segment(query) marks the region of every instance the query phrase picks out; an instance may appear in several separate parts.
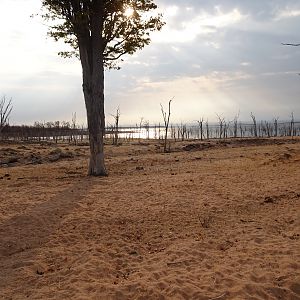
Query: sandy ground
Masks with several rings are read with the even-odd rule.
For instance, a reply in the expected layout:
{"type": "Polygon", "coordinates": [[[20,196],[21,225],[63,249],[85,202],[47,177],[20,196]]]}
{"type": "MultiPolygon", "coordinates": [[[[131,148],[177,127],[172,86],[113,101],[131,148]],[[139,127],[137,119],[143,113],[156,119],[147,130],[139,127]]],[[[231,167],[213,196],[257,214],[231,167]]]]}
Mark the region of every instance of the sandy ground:
{"type": "Polygon", "coordinates": [[[207,299],[300,299],[300,139],[295,140],[242,141],[223,143],[201,143],[197,141],[172,145],[174,152],[163,154],[156,143],[113,146],[106,147],[109,178],[89,178],[85,176],[87,167],[87,146],[50,145],[38,144],[0,144],[0,299],[207,299]]]}

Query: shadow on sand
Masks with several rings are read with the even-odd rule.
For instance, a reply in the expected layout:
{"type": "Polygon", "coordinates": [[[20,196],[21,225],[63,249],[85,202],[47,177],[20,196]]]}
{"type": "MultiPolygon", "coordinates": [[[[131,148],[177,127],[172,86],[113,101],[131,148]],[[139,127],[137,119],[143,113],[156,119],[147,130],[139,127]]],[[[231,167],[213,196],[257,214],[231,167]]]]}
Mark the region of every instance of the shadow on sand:
{"type": "Polygon", "coordinates": [[[23,214],[12,217],[0,225],[0,290],[11,283],[17,275],[18,269],[33,261],[39,247],[48,242],[51,237],[59,227],[65,216],[71,213],[77,206],[80,201],[87,195],[94,185],[98,182],[96,178],[81,178],[81,181],[77,180],[70,185],[64,190],[45,202],[35,206],[23,214]]]}

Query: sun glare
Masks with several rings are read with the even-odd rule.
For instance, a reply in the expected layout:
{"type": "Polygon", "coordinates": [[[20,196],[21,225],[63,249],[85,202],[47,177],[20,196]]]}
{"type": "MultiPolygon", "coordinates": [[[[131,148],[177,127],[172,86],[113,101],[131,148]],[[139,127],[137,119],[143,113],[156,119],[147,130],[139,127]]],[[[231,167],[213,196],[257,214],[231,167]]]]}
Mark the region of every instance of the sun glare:
{"type": "Polygon", "coordinates": [[[134,12],[133,8],[129,7],[127,7],[124,12],[124,15],[127,17],[131,17],[132,16],[134,12]]]}

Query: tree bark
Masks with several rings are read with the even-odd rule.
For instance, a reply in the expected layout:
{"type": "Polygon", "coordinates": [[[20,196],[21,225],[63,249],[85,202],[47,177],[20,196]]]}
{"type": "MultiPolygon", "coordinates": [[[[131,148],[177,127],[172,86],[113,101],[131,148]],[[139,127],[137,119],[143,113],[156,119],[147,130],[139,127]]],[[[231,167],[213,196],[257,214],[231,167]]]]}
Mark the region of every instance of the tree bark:
{"type": "Polygon", "coordinates": [[[78,43],[83,74],[83,90],[87,114],[87,120],[89,133],[90,155],[88,175],[97,176],[106,176],[107,172],[104,160],[104,143],[105,125],[104,102],[104,66],[103,55],[104,43],[102,35],[103,17],[103,2],[98,0],[94,0],[94,12],[91,18],[91,30],[83,27],[80,28],[77,35],[78,39],[78,43]]]}
{"type": "Polygon", "coordinates": [[[83,84],[84,95],[86,108],[87,112],[87,120],[89,133],[90,155],[88,173],[88,175],[99,176],[106,176],[107,174],[104,159],[104,141],[105,125],[104,106],[104,102],[103,83],[101,88],[100,82],[96,80],[91,79],[92,83],[92,88],[90,89],[83,84]]]}

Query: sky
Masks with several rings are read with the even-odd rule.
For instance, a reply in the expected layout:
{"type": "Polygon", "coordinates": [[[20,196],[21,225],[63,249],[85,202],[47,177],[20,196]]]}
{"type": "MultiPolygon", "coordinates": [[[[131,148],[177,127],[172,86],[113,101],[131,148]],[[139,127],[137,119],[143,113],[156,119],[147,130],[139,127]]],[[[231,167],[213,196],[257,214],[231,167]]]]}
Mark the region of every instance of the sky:
{"type": "MultiPolygon", "coordinates": [[[[111,70],[105,72],[105,103],[106,119],[108,123],[114,122],[112,116],[120,107],[120,124],[138,124],[142,118],[152,123],[163,122],[160,103],[166,108],[169,100],[174,97],[171,108],[171,122],[176,123],[185,122],[192,123],[202,118],[212,122],[217,121],[217,114],[229,121],[239,114],[239,120],[250,120],[251,111],[258,119],[270,120],[278,116],[280,120],[287,120],[293,112],[296,119],[300,119],[300,47],[284,46],[280,43],[300,43],[300,0],[156,0],[159,12],[163,13],[166,24],[162,30],[152,35],[152,43],[131,56],[125,56],[120,70],[111,70]]],[[[0,0],[0,98],[4,95],[13,100],[13,109],[10,120],[10,124],[32,124],[36,121],[71,121],[72,114],[76,113],[78,124],[86,124],[86,115],[82,90],[81,65],[78,59],[63,59],[56,54],[66,48],[62,42],[56,42],[47,36],[47,27],[39,17],[29,17],[40,11],[41,0],[0,0]]]]}

